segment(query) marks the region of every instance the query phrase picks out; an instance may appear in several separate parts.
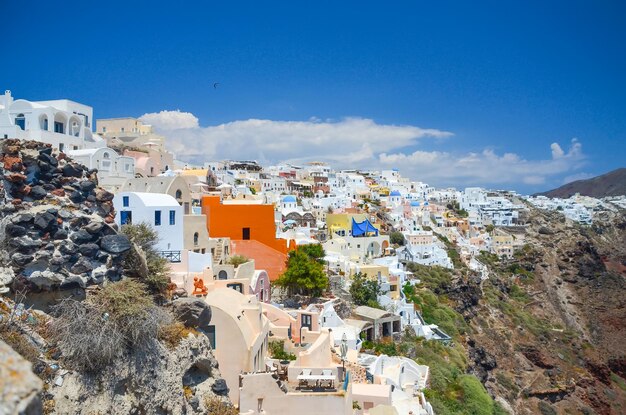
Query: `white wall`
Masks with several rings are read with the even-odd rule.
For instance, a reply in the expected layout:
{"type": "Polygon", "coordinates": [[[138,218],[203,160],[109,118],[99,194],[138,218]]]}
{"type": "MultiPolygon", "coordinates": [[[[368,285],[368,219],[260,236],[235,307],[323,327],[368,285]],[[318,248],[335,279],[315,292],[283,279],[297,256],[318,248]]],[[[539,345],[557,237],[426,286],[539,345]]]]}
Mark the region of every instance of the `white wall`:
{"type": "Polygon", "coordinates": [[[153,227],[157,232],[160,239],[155,248],[160,251],[183,251],[183,209],[172,196],[164,194],[122,192],[115,195],[113,202],[116,213],[116,223],[121,226],[121,218],[123,210],[132,212],[132,224],[138,224],[144,222],[153,227]],[[161,211],[161,225],[155,225],[155,211],[161,211]],[[170,226],[170,211],[175,211],[175,224],[170,226]],[[123,199],[126,195],[129,199],[129,207],[123,207],[123,199]]]}

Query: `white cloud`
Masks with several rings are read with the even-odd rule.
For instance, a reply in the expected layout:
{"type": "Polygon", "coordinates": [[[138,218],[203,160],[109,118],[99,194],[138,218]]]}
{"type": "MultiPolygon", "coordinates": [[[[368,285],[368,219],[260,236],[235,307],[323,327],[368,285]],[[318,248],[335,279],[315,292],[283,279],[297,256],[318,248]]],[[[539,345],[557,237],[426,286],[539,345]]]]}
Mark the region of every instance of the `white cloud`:
{"type": "Polygon", "coordinates": [[[167,131],[181,129],[197,128],[199,125],[198,118],[188,112],[182,112],[179,110],[172,111],[164,110],[157,113],[147,113],[138,118],[143,122],[149,124],[162,131],[167,131]]]}
{"type": "Polygon", "coordinates": [[[231,122],[215,126],[199,127],[198,120],[193,114],[176,111],[162,111],[158,113],[146,114],[140,118],[154,125],[158,132],[166,136],[169,149],[174,152],[178,159],[200,164],[210,160],[237,159],[255,159],[263,163],[274,163],[284,161],[299,163],[315,160],[331,162],[335,168],[362,168],[377,169],[398,167],[405,176],[440,186],[457,186],[472,185],[503,186],[519,184],[535,186],[562,179],[563,175],[576,173],[585,160],[581,143],[573,138],[566,152],[557,142],[550,145],[551,154],[544,159],[529,160],[515,153],[498,154],[491,149],[461,154],[442,151],[406,151],[407,147],[415,149],[420,140],[426,138],[440,139],[453,136],[450,132],[407,125],[379,124],[370,119],[358,118],[347,118],[337,121],[320,119],[313,117],[306,121],[280,121],[252,119],[231,122]]]}
{"type": "Polygon", "coordinates": [[[512,153],[506,153],[500,156],[490,149],[486,149],[480,153],[470,153],[460,156],[446,152],[429,152],[417,151],[410,154],[400,153],[383,153],[378,156],[381,165],[391,167],[396,167],[404,171],[410,172],[411,176],[427,182],[442,183],[453,185],[468,185],[477,184],[502,185],[522,183],[528,185],[540,185],[563,174],[575,171],[583,165],[585,157],[582,151],[582,146],[575,138],[571,143],[567,152],[563,151],[559,145],[555,143],[551,144],[552,158],[537,160],[528,160],[512,153]]]}
{"type": "Polygon", "coordinates": [[[163,111],[157,114],[146,114],[142,118],[152,123],[158,131],[168,137],[168,145],[179,159],[200,162],[212,159],[253,159],[264,160],[266,155],[273,162],[284,160],[317,159],[351,162],[372,160],[376,154],[394,148],[399,148],[415,144],[416,140],[426,137],[440,138],[449,137],[451,133],[434,129],[424,129],[414,126],[377,124],[372,119],[348,118],[336,122],[313,119],[306,121],[278,121],[255,119],[236,121],[215,126],[197,128],[197,119],[191,114],[181,118],[184,113],[163,111]],[[195,121],[189,128],[181,128],[188,118],[192,116],[195,121]],[[173,124],[179,128],[174,131],[173,124]]]}

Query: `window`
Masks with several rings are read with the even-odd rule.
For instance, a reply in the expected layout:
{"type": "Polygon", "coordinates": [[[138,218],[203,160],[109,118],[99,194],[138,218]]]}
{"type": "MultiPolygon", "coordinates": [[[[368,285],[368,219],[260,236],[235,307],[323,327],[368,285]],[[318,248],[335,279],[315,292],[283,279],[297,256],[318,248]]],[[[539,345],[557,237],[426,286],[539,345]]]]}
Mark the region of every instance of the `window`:
{"type": "Polygon", "coordinates": [[[159,210],[155,211],[154,220],[155,227],[156,226],[160,226],[161,224],[161,212],[162,211],[159,210]]]}
{"type": "Polygon", "coordinates": [[[231,284],[227,284],[227,288],[231,288],[240,293],[244,293],[243,292],[242,284],[240,283],[233,283],[231,284]]]}
{"type": "Polygon", "coordinates": [[[175,212],[174,210],[170,210],[169,213],[169,224],[171,225],[175,225],[176,220],[175,219],[175,212]]]}
{"type": "Polygon", "coordinates": [[[16,118],[15,119],[15,125],[19,127],[23,130],[25,130],[25,118],[24,114],[18,114],[16,118]]]}
{"type": "Polygon", "coordinates": [[[64,151],[64,143],[60,143],[59,146],[59,151],[62,152],[64,151]]]}
{"type": "Polygon", "coordinates": [[[182,197],[182,192],[179,188],[178,190],[176,190],[175,194],[175,198],[177,199],[181,199],[182,197]]]}
{"type": "Polygon", "coordinates": [[[212,349],[214,349],[215,351],[216,345],[216,333],[215,326],[213,325],[209,325],[208,328],[207,332],[207,336],[211,345],[212,349]]]}
{"type": "Polygon", "coordinates": [[[129,207],[129,196],[123,196],[123,207],[129,207]]]}
{"type": "Polygon", "coordinates": [[[218,279],[221,280],[226,280],[227,278],[227,274],[225,270],[220,270],[218,274],[218,279]]]}
{"type": "Polygon", "coordinates": [[[63,122],[55,121],[54,124],[54,132],[57,133],[63,134],[64,132],[64,126],[63,122]]]}
{"type": "Polygon", "coordinates": [[[242,228],[242,239],[245,240],[250,240],[250,228],[242,228]]]}
{"type": "Polygon", "coordinates": [[[105,133],[106,131],[106,127],[102,127],[102,132],[105,133]]]}
{"type": "Polygon", "coordinates": [[[104,152],[103,154],[103,158],[105,159],[109,159],[110,158],[110,154],[108,152],[104,152]]]}
{"type": "Polygon", "coordinates": [[[121,127],[121,132],[124,132],[125,130],[125,128],[123,127],[121,127]]]}
{"type": "Polygon", "coordinates": [[[199,242],[199,236],[198,232],[195,232],[193,237],[194,245],[195,246],[197,246],[199,242]]]}

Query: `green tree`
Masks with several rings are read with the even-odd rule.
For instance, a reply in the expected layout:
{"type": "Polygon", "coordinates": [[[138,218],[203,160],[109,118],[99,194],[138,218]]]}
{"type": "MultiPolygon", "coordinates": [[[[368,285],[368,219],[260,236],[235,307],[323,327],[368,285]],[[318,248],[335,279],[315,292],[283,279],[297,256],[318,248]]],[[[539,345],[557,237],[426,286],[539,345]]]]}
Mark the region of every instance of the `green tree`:
{"type": "Polygon", "coordinates": [[[352,276],[352,282],[349,290],[353,301],[357,305],[364,305],[376,307],[378,303],[377,298],[380,292],[380,284],[375,280],[370,278],[365,274],[358,272],[352,276]]]}
{"type": "Polygon", "coordinates": [[[396,244],[402,246],[405,244],[405,240],[404,236],[401,232],[397,231],[395,231],[390,233],[390,243],[392,244],[396,244]]]}
{"type": "Polygon", "coordinates": [[[312,259],[323,264],[324,262],[325,253],[321,244],[306,244],[298,247],[298,250],[304,253],[312,259]]]}
{"type": "Polygon", "coordinates": [[[324,270],[323,260],[324,252],[320,245],[303,245],[296,250],[289,252],[286,271],[282,274],[276,282],[276,285],[287,291],[289,295],[297,294],[313,296],[319,296],[328,286],[328,278],[324,270]]]}

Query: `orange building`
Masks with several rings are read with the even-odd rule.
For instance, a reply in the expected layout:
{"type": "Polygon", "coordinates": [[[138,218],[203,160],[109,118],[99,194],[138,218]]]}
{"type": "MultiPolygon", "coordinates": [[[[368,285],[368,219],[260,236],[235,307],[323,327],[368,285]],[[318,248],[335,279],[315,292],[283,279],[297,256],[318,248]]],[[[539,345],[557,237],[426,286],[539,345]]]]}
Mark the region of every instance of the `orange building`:
{"type": "Polygon", "coordinates": [[[254,260],[259,267],[266,266],[271,280],[277,279],[284,269],[278,263],[284,263],[288,251],[295,248],[295,241],[288,245],[287,240],[276,238],[275,212],[273,204],[223,204],[219,195],[208,195],[202,197],[201,206],[202,213],[206,215],[208,235],[213,238],[228,237],[237,248],[233,250],[233,254],[242,254],[254,260]],[[253,243],[236,243],[239,241],[255,241],[272,249],[264,249],[253,243]]]}
{"type": "Polygon", "coordinates": [[[255,259],[255,268],[265,270],[267,273],[271,282],[276,281],[286,269],[286,264],[288,256],[262,243],[252,240],[231,240],[231,249],[232,255],[241,255],[245,257],[255,259]]]}
{"type": "Polygon", "coordinates": [[[287,240],[276,238],[276,228],[274,216],[274,206],[269,204],[223,204],[219,195],[202,196],[201,209],[206,216],[209,236],[214,238],[227,237],[233,240],[254,240],[262,243],[282,253],[287,253],[287,240]]]}

